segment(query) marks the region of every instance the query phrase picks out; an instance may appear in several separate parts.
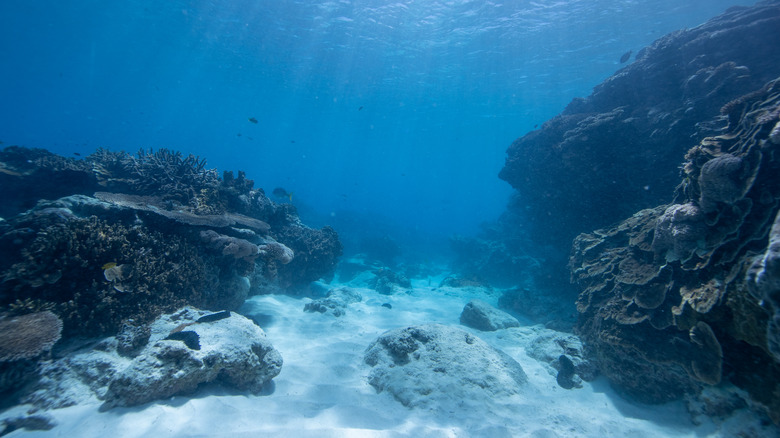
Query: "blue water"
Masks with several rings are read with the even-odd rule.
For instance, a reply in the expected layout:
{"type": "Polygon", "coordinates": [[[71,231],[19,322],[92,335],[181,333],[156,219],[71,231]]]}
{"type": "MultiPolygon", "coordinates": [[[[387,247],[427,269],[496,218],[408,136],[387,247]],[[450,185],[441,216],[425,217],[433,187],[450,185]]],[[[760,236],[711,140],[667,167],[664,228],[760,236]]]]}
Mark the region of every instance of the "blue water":
{"type": "Polygon", "coordinates": [[[497,218],[512,190],[497,178],[508,144],[559,112],[573,97],[589,95],[591,88],[620,68],[619,57],[628,50],[635,52],[671,30],[694,26],[736,4],[748,5],[755,1],[721,0],[655,0],[421,1],[326,1],[238,0],[228,1],[136,0],[0,1],[0,142],[48,149],[64,155],[87,154],[99,147],[125,151],[165,147],[206,157],[211,168],[243,171],[268,193],[278,185],[290,191],[306,222],[317,226],[330,223],[370,229],[385,227],[407,236],[443,236],[476,233],[481,222],[497,218]]]}

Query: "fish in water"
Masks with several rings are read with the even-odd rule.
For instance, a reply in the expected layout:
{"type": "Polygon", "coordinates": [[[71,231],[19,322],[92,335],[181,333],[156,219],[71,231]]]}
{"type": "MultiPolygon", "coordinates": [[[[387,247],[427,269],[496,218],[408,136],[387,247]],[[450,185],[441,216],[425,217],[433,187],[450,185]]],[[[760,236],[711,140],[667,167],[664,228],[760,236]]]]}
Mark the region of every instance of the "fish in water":
{"type": "Polygon", "coordinates": [[[280,199],[287,198],[291,203],[293,194],[292,192],[287,192],[284,188],[278,187],[273,190],[273,195],[280,199]]]}
{"type": "Polygon", "coordinates": [[[632,52],[630,49],[629,51],[623,54],[620,58],[620,62],[621,64],[626,62],[630,59],[632,52]]]}
{"type": "Polygon", "coordinates": [[[358,111],[360,111],[365,107],[362,106],[361,105],[358,109],[358,111]]]}
{"type": "Polygon", "coordinates": [[[117,263],[115,262],[107,262],[109,263],[105,263],[101,268],[103,270],[107,270],[113,268],[117,266],[117,263]]]}
{"type": "Polygon", "coordinates": [[[258,120],[254,117],[250,117],[249,119],[248,117],[248,121],[254,124],[258,124],[258,120]]]}

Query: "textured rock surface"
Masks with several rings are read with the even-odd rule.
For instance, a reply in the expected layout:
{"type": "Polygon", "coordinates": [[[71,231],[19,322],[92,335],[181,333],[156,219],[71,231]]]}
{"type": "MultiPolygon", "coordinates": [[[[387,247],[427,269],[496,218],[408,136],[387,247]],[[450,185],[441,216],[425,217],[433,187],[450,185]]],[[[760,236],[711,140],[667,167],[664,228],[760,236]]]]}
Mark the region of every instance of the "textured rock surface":
{"type": "Polygon", "coordinates": [[[582,386],[582,381],[592,381],[597,377],[598,373],[596,365],[587,360],[584,347],[581,340],[576,335],[550,331],[546,331],[533,340],[526,351],[529,356],[544,364],[550,374],[555,376],[559,386],[567,389],[578,388],[582,386]]]}
{"type": "Polygon", "coordinates": [[[516,318],[509,314],[496,308],[481,300],[471,300],[464,308],[460,316],[460,320],[461,324],[483,331],[492,331],[512,327],[518,327],[520,324],[516,318]]]}
{"type": "Polygon", "coordinates": [[[780,421],[780,403],[775,395],[780,389],[780,363],[772,356],[774,328],[772,293],[759,292],[761,262],[773,259],[771,229],[780,207],[780,148],[768,137],[780,117],[780,79],[723,107],[730,122],[726,134],[706,138],[687,152],[683,178],[676,195],[683,203],[643,210],[613,227],[581,235],[575,239],[570,264],[573,280],[582,288],[577,304],[581,317],[577,328],[594,355],[602,372],[621,390],[645,402],[664,402],[726,379],[747,392],[756,402],[763,403],[775,421],[780,421]]]}
{"type": "Polygon", "coordinates": [[[327,313],[337,317],[344,316],[347,307],[351,304],[362,301],[362,295],[357,291],[347,287],[342,287],[328,292],[325,298],[314,300],[304,306],[304,311],[311,312],[327,313]]]}
{"type": "Polygon", "coordinates": [[[273,347],[263,331],[250,320],[236,314],[213,322],[197,323],[198,318],[211,313],[186,308],[170,315],[165,315],[151,325],[151,337],[148,344],[126,367],[118,370],[112,378],[103,397],[107,406],[130,406],[167,398],[173,395],[191,392],[201,383],[219,381],[241,390],[258,393],[264,385],[280,373],[282,365],[282,357],[273,347]],[[186,331],[196,333],[199,338],[200,349],[192,349],[183,342],[176,340],[166,340],[169,334],[186,324],[186,331]]]}
{"type": "Polygon", "coordinates": [[[519,364],[506,354],[491,347],[483,341],[462,330],[442,325],[422,325],[393,330],[385,333],[369,346],[365,354],[365,362],[372,367],[369,376],[369,383],[379,391],[388,391],[400,402],[408,407],[444,410],[462,408],[464,403],[481,404],[493,399],[521,394],[526,386],[527,377],[519,364]]]}
{"type": "Polygon", "coordinates": [[[747,285],[753,296],[760,300],[771,312],[767,327],[767,347],[777,361],[780,361],[780,212],[778,212],[770,232],[768,244],[765,253],[755,258],[748,272],[747,285]]]}
{"type": "MultiPolygon", "coordinates": [[[[606,226],[639,210],[669,202],[672,191],[679,182],[678,166],[685,151],[706,136],[715,134],[722,123],[717,123],[721,106],[777,77],[780,72],[780,5],[775,1],[762,3],[752,8],[736,7],[698,27],[669,34],[638,53],[635,61],[622,69],[595,88],[591,96],[572,101],[562,113],[513,143],[508,149],[506,163],[499,176],[510,183],[521,195],[523,214],[542,234],[539,240],[567,245],[576,234],[606,226]]],[[[717,190],[716,196],[735,196],[739,188],[727,184],[717,190]]]]}
{"type": "Polygon", "coordinates": [[[249,319],[231,312],[209,312],[187,307],[173,313],[164,315],[148,326],[127,328],[119,336],[106,338],[99,342],[79,346],[73,344],[73,352],[57,360],[43,363],[40,380],[32,392],[24,397],[23,401],[41,409],[55,409],[98,400],[104,401],[104,407],[136,405],[194,391],[203,382],[218,382],[241,391],[256,393],[281,371],[282,357],[273,347],[263,331],[249,319]],[[136,332],[136,337],[149,340],[135,353],[122,348],[127,331],[136,332]],[[180,340],[172,339],[179,333],[193,333],[197,340],[197,350],[180,340]]]}

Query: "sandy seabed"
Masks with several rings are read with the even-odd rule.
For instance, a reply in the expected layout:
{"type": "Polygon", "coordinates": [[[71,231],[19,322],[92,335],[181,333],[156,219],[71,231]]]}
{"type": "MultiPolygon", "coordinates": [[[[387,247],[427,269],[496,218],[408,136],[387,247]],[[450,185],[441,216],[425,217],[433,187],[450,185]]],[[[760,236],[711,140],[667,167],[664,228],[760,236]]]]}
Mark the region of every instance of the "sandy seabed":
{"type": "MultiPolygon", "coordinates": [[[[732,417],[715,422],[707,418],[694,425],[683,401],[653,407],[632,403],[618,396],[603,377],[585,384],[579,389],[567,390],[559,387],[549,368],[525,353],[530,343],[549,329],[533,324],[491,332],[481,332],[458,324],[464,304],[476,297],[495,305],[500,293],[477,288],[458,289],[432,286],[441,278],[414,282],[411,292],[385,296],[367,288],[355,288],[363,297],[362,302],[350,304],[344,316],[303,312],[303,306],[312,300],[282,295],[252,296],[239,311],[259,323],[284,359],[283,369],[263,395],[248,395],[214,384],[201,387],[197,393],[134,407],[99,411],[101,401],[49,411],[58,425],[50,431],[15,430],[8,437],[50,436],[77,437],[291,437],[622,437],[753,437],[772,436],[777,430],[761,425],[756,415],[748,410],[737,411],[732,417]],[[523,367],[529,379],[527,392],[482,405],[444,398],[443,408],[411,409],[404,406],[386,391],[378,393],[367,381],[371,368],[363,362],[364,351],[380,334],[392,329],[431,322],[460,327],[513,357],[523,367]]],[[[19,406],[3,413],[3,417],[25,412],[27,406],[19,406]]]]}

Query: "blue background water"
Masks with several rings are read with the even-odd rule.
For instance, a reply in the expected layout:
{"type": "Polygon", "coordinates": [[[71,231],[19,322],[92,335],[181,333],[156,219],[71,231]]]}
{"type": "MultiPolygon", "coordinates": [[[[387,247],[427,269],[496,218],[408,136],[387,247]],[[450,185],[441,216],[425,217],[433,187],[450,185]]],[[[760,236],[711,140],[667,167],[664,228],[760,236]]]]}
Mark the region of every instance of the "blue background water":
{"type": "Polygon", "coordinates": [[[166,147],[206,157],[211,168],[243,170],[269,193],[278,185],[292,192],[308,223],[378,229],[382,223],[411,230],[414,238],[476,232],[480,223],[494,218],[503,210],[511,188],[497,177],[509,143],[559,112],[573,97],[589,95],[591,88],[619,68],[618,58],[629,49],[635,52],[669,31],[694,26],[736,4],[756,3],[736,0],[679,0],[397,1],[299,1],[259,0],[207,1],[3,0],[0,4],[0,142],[43,148],[65,155],[90,153],[98,147],[134,152],[140,148],[166,147]]]}

